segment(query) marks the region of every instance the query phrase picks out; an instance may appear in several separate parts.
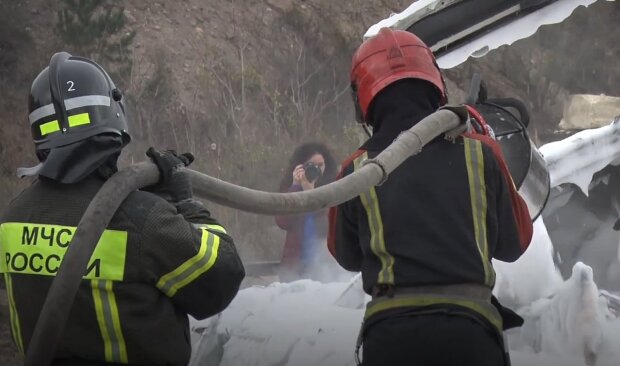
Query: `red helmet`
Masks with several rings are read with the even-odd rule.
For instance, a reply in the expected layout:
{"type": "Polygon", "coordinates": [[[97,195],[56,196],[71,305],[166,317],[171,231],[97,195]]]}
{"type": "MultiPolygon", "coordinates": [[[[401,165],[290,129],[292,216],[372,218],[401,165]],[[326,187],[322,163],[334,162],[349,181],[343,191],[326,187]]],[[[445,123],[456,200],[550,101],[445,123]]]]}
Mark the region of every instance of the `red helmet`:
{"type": "Polygon", "coordinates": [[[444,81],[434,56],[432,52],[423,41],[410,32],[399,30],[393,30],[389,28],[382,28],[377,35],[365,41],[358,49],[353,56],[351,74],[351,86],[356,109],[358,122],[363,123],[367,122],[367,114],[369,106],[377,94],[383,89],[397,80],[408,78],[422,79],[434,85],[440,93],[442,106],[447,102],[447,95],[444,81]]]}

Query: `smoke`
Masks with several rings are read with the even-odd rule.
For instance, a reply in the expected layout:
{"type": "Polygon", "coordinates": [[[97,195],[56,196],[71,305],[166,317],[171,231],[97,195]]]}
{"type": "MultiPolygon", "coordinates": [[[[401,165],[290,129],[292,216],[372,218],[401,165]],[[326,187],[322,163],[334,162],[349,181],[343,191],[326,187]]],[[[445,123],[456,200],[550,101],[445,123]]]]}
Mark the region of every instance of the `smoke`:
{"type": "Polygon", "coordinates": [[[323,283],[336,282],[349,282],[356,273],[349,272],[343,269],[336,261],[328,250],[326,238],[320,238],[315,241],[314,246],[316,250],[314,258],[305,268],[303,278],[321,282],[323,283]]]}

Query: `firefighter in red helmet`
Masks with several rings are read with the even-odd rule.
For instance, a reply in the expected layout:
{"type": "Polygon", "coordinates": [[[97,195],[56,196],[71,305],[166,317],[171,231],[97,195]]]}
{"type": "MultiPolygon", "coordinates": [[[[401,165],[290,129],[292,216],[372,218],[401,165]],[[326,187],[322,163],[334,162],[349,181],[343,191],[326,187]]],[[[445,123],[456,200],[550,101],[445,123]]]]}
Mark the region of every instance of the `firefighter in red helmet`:
{"type": "MultiPolygon", "coordinates": [[[[367,306],[359,344],[363,344],[363,366],[407,364],[496,366],[509,363],[500,335],[517,315],[500,306],[492,296],[495,277],[491,258],[514,262],[528,247],[532,234],[532,225],[526,204],[517,192],[498,145],[487,136],[465,134],[451,141],[438,137],[425,146],[421,153],[408,159],[393,171],[386,182],[351,200],[331,209],[328,243],[331,252],[342,267],[351,271],[361,271],[365,291],[373,297],[367,306]]],[[[364,42],[352,57],[351,84],[358,121],[372,127],[372,136],[353,154],[343,162],[340,177],[348,175],[360,167],[365,159],[374,158],[400,134],[447,103],[446,86],[432,52],[418,37],[408,32],[382,28],[378,34],[364,42]]]]}

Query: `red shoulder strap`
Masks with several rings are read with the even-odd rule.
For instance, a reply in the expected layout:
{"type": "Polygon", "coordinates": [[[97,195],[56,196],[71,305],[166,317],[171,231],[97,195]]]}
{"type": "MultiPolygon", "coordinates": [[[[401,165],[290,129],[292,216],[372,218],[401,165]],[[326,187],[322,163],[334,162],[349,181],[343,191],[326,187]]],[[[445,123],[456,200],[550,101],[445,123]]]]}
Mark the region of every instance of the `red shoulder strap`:
{"type": "MultiPolygon", "coordinates": [[[[336,235],[336,225],[338,205],[333,207],[330,207],[328,215],[329,228],[328,229],[327,245],[330,252],[335,257],[336,235]]],[[[354,160],[366,152],[367,150],[359,149],[348,157],[342,162],[341,167],[336,179],[339,179],[343,177],[343,173],[345,168],[351,164],[354,160]]]]}

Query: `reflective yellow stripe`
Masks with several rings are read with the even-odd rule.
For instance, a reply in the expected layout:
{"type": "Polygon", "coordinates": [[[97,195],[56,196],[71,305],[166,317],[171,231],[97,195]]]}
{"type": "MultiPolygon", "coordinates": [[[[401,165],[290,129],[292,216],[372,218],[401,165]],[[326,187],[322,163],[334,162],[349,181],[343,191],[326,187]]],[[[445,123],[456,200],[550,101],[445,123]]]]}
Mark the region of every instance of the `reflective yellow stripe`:
{"type": "Polygon", "coordinates": [[[68,119],[69,125],[70,127],[74,127],[87,124],[91,124],[90,123],[89,113],[82,113],[77,115],[69,116],[68,119]]]}
{"type": "MultiPolygon", "coordinates": [[[[0,273],[16,273],[51,276],[55,276],[69,244],[75,232],[76,227],[23,223],[5,223],[0,226],[0,263],[0,273]]],[[[101,237],[87,266],[87,272],[84,278],[89,279],[123,280],[125,266],[127,243],[127,231],[105,230],[101,237]]]]}
{"type": "MultiPolygon", "coordinates": [[[[11,326],[11,331],[14,342],[20,354],[24,355],[23,343],[21,333],[21,328],[20,324],[19,317],[15,303],[15,299],[13,294],[12,283],[11,275],[5,272],[4,277],[7,290],[7,294],[9,305],[10,320],[11,326]]],[[[2,243],[0,239],[0,244],[2,243]]]]}
{"type": "Polygon", "coordinates": [[[503,322],[498,312],[490,303],[480,302],[463,298],[422,295],[420,296],[408,296],[389,298],[381,298],[381,301],[374,300],[368,304],[364,317],[365,320],[378,313],[386,310],[403,307],[420,307],[434,305],[449,304],[461,306],[469,309],[485,317],[498,331],[502,332],[503,322]]]}
{"type": "MultiPolygon", "coordinates": [[[[378,274],[377,284],[394,284],[394,257],[386,250],[382,220],[377,196],[375,188],[371,186],[370,190],[361,194],[360,198],[367,214],[368,222],[371,234],[370,242],[371,250],[381,260],[381,269],[378,274]]],[[[367,159],[367,153],[363,154],[354,160],[354,169],[357,170],[363,160],[367,159]]]]}
{"type": "Polygon", "coordinates": [[[224,227],[220,225],[212,224],[193,224],[198,228],[206,228],[212,231],[222,233],[227,234],[227,233],[224,227]]]}
{"type": "Polygon", "coordinates": [[[220,240],[219,236],[209,232],[206,228],[202,228],[202,232],[201,245],[198,253],[171,272],[161,277],[156,286],[170,298],[175,295],[177,291],[193,281],[212,267],[217,258],[220,240]]]}
{"type": "Polygon", "coordinates": [[[220,225],[211,224],[207,224],[206,226],[207,228],[218,232],[225,233],[225,234],[227,233],[224,227],[220,225]]]}
{"type": "Polygon", "coordinates": [[[41,133],[42,136],[44,136],[51,133],[56,132],[60,130],[59,122],[56,120],[44,123],[39,126],[41,133]]]}
{"type": "Polygon", "coordinates": [[[476,242],[482,261],[486,285],[493,286],[495,279],[495,274],[491,266],[488,250],[487,223],[487,200],[486,187],[484,175],[484,159],[481,142],[473,139],[464,138],[464,145],[467,170],[474,228],[476,242]]]}
{"type": "Polygon", "coordinates": [[[106,362],[122,363],[127,364],[128,359],[125,341],[120,326],[120,318],[113,288],[113,282],[108,280],[98,281],[100,280],[92,280],[91,283],[93,297],[97,319],[104,345],[104,354],[106,362]]]}

